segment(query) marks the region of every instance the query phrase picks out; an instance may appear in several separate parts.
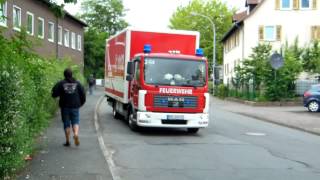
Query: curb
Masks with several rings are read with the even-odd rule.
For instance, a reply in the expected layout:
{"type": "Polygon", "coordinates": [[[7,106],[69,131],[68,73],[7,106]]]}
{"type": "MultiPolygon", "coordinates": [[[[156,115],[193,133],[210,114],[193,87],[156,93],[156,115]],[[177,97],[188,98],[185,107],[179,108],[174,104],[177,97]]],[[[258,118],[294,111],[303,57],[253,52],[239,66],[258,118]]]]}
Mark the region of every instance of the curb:
{"type": "Polygon", "coordinates": [[[108,167],[105,167],[110,171],[112,178],[112,180],[121,180],[120,175],[117,170],[117,168],[113,159],[113,155],[115,152],[111,149],[107,147],[104,141],[102,133],[100,129],[100,127],[98,119],[98,111],[103,100],[104,100],[105,96],[104,95],[100,97],[96,104],[94,111],[94,118],[93,116],[94,126],[96,131],[99,144],[101,150],[108,167]]]}
{"type": "Polygon", "coordinates": [[[320,132],[317,132],[313,131],[303,128],[292,125],[287,124],[279,122],[268,120],[270,119],[260,117],[258,116],[253,115],[245,113],[239,112],[230,111],[230,112],[238,114],[249,117],[253,118],[266,122],[282,126],[287,127],[289,128],[298,130],[308,133],[315,135],[320,136],[320,132]]]}

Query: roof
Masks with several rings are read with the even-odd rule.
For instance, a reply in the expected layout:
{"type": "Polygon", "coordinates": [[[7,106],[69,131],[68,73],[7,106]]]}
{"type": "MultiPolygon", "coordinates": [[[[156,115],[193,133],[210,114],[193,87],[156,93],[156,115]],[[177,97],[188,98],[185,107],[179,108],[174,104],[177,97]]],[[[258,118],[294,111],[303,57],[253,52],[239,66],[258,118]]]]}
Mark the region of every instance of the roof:
{"type": "MultiPolygon", "coordinates": [[[[83,26],[87,27],[88,25],[86,23],[72,15],[66,11],[64,9],[65,16],[70,18],[71,19],[75,21],[83,26]]],[[[50,8],[50,6],[53,4],[48,1],[50,0],[38,0],[44,3],[50,8]]]]}
{"type": "Polygon", "coordinates": [[[231,27],[227,33],[225,33],[221,40],[221,42],[223,42],[227,40],[235,31],[243,25],[243,20],[241,21],[235,22],[232,27],[231,27]]]}
{"type": "Polygon", "coordinates": [[[247,12],[248,11],[245,11],[238,13],[233,16],[233,19],[234,23],[232,27],[231,27],[227,33],[225,33],[221,40],[221,42],[223,42],[227,40],[236,30],[242,26],[244,21],[257,11],[258,8],[262,5],[265,0],[246,0],[246,7],[248,3],[249,4],[253,4],[257,3],[254,9],[247,14],[247,12]],[[244,12],[246,13],[246,15],[244,15],[244,12]]]}
{"type": "Polygon", "coordinates": [[[246,0],[246,6],[254,4],[259,4],[260,2],[260,0],[246,0]]]}
{"type": "Polygon", "coordinates": [[[246,18],[247,14],[247,13],[246,9],[245,11],[238,13],[234,15],[233,16],[233,22],[238,22],[246,18]]]}

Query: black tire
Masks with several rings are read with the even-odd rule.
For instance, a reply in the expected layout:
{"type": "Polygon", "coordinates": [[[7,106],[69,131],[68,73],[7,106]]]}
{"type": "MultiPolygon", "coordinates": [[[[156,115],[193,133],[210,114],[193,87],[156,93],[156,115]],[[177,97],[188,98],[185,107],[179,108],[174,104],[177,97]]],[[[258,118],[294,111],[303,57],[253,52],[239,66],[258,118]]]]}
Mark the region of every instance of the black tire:
{"type": "Polygon", "coordinates": [[[312,101],[308,103],[308,107],[307,105],[309,111],[312,112],[319,112],[320,110],[320,106],[319,102],[315,101],[312,101]]]}
{"type": "Polygon", "coordinates": [[[121,116],[116,110],[116,103],[113,103],[113,107],[112,112],[114,119],[120,119],[121,117],[121,116]]]}
{"type": "Polygon", "coordinates": [[[194,134],[198,132],[199,130],[199,128],[189,128],[186,130],[190,133],[194,134]]]}
{"type": "Polygon", "coordinates": [[[129,115],[128,121],[128,125],[129,127],[132,131],[136,132],[140,129],[139,128],[137,124],[135,120],[134,122],[134,115],[135,114],[131,113],[129,115]]]}

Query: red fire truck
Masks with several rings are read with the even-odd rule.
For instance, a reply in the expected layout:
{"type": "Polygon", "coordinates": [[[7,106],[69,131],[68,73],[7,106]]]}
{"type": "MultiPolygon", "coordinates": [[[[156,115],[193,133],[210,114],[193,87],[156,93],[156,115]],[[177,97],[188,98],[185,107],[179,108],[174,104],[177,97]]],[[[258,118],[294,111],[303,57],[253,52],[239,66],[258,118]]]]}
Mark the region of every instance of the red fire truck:
{"type": "Polygon", "coordinates": [[[209,103],[208,84],[208,64],[206,58],[203,57],[202,49],[197,49],[199,46],[199,33],[194,31],[188,31],[172,30],[160,32],[132,29],[126,29],[106,41],[105,74],[105,92],[108,102],[113,107],[113,114],[114,118],[123,118],[127,120],[130,128],[136,130],[141,127],[187,128],[188,132],[195,133],[201,128],[207,127],[209,122],[209,103]]]}

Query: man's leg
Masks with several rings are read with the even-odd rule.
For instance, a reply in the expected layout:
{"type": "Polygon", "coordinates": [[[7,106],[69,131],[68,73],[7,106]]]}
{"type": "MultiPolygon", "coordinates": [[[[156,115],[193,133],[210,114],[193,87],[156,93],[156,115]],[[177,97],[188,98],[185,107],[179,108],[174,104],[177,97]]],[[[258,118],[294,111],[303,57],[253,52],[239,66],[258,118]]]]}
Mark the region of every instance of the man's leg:
{"type": "Polygon", "coordinates": [[[72,125],[72,127],[74,136],[78,136],[79,132],[79,125],[77,124],[76,124],[72,125]]]}
{"type": "Polygon", "coordinates": [[[79,136],[79,109],[73,109],[72,112],[72,126],[74,137],[75,146],[76,144],[77,146],[80,145],[79,136]]]}
{"type": "Polygon", "coordinates": [[[93,86],[90,86],[89,89],[90,96],[91,95],[93,94],[93,86]]]}
{"type": "Polygon", "coordinates": [[[80,144],[79,136],[78,135],[79,129],[79,125],[77,124],[75,124],[71,127],[73,128],[74,138],[74,142],[76,146],[79,146],[80,144]]]}
{"type": "Polygon", "coordinates": [[[65,128],[65,133],[66,143],[63,145],[67,146],[70,146],[70,137],[69,139],[70,135],[70,127],[66,127],[68,128],[65,128]]]}
{"type": "Polygon", "coordinates": [[[66,141],[63,145],[66,146],[70,146],[70,130],[71,132],[70,127],[70,118],[68,110],[64,108],[62,108],[61,111],[61,115],[63,123],[65,135],[66,141]]]}

